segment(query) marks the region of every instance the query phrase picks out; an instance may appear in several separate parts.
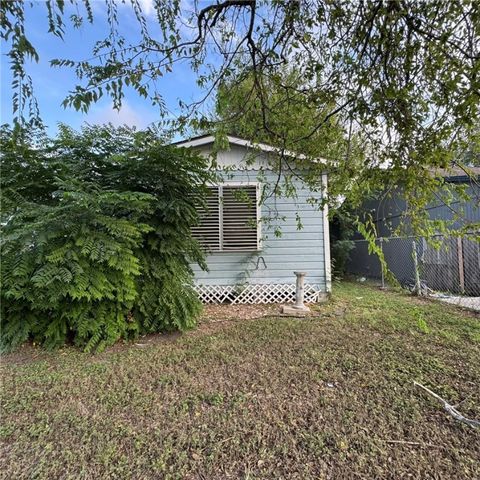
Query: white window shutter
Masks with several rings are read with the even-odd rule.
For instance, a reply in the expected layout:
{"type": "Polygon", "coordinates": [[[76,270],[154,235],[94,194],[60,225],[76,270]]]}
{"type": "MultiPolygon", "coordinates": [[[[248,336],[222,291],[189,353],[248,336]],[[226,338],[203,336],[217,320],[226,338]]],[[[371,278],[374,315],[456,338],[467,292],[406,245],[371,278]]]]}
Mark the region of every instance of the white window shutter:
{"type": "Polygon", "coordinates": [[[223,186],[223,197],[222,201],[223,211],[223,251],[256,251],[258,246],[257,229],[257,190],[255,185],[243,186],[228,186],[223,186]]]}
{"type": "Polygon", "coordinates": [[[219,191],[219,187],[209,187],[209,193],[205,200],[206,208],[202,207],[199,208],[199,225],[192,228],[192,235],[204,246],[211,251],[220,251],[220,212],[219,191]]]}
{"type": "Polygon", "coordinates": [[[199,212],[200,224],[192,229],[193,236],[210,251],[240,252],[245,251],[255,251],[259,249],[259,229],[257,189],[257,185],[230,185],[226,184],[218,187],[211,187],[210,193],[206,199],[207,209],[201,208],[199,212]]]}

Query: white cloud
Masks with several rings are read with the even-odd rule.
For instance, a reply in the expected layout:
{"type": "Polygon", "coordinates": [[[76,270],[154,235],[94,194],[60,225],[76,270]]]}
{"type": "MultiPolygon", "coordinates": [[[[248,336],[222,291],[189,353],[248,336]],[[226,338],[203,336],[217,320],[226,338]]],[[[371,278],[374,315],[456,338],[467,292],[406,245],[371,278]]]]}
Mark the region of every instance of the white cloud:
{"type": "MultiPolygon", "coordinates": [[[[154,0],[138,0],[141,10],[143,14],[146,18],[154,16],[155,10],[154,0]]],[[[116,5],[125,12],[129,12],[129,14],[133,15],[132,4],[130,1],[122,2],[116,5]]]]}
{"type": "Polygon", "coordinates": [[[154,14],[155,10],[153,0],[139,0],[139,3],[143,12],[147,17],[154,14]]]}
{"type": "Polygon", "coordinates": [[[120,111],[115,110],[112,103],[104,106],[93,107],[91,113],[86,120],[89,123],[96,124],[111,123],[115,126],[127,125],[132,127],[134,126],[140,129],[144,129],[155,120],[154,116],[151,111],[147,113],[134,108],[125,100],[120,111]]]}

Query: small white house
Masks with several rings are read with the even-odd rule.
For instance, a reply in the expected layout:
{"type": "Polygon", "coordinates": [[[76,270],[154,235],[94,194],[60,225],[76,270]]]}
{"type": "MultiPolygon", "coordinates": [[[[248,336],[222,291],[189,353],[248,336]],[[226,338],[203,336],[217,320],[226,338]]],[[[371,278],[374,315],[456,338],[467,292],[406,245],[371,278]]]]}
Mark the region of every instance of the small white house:
{"type": "MultiPolygon", "coordinates": [[[[177,146],[198,149],[201,154],[215,158],[219,176],[219,183],[211,187],[207,210],[201,212],[201,224],[194,229],[194,236],[206,247],[209,271],[202,271],[197,265],[193,265],[197,287],[201,298],[206,303],[260,303],[293,302],[295,298],[296,271],[306,272],[305,283],[305,302],[315,302],[331,290],[331,279],[328,210],[318,202],[327,186],[327,174],[322,174],[322,185],[314,192],[289,170],[286,174],[295,187],[295,195],[273,195],[273,188],[277,183],[281,186],[285,179],[284,174],[274,167],[275,162],[268,162],[272,155],[278,155],[277,148],[264,144],[254,144],[238,137],[228,136],[229,148],[218,152],[213,156],[214,137],[209,134],[176,143],[177,146]]],[[[296,159],[291,157],[290,170],[296,159]]]]}

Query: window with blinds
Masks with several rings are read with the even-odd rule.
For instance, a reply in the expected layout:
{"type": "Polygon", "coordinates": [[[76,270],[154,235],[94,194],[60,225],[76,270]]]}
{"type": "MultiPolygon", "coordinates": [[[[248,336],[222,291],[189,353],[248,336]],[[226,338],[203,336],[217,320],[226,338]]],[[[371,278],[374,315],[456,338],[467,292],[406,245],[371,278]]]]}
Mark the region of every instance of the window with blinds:
{"type": "Polygon", "coordinates": [[[193,236],[204,246],[211,251],[235,252],[240,251],[255,251],[259,249],[258,236],[257,199],[257,185],[221,185],[215,187],[211,187],[206,202],[206,208],[202,208],[199,213],[200,219],[199,225],[192,229],[193,236]]]}
{"type": "Polygon", "coordinates": [[[205,198],[206,208],[202,206],[199,211],[199,225],[192,228],[192,234],[202,245],[213,251],[219,251],[221,247],[219,226],[220,222],[220,202],[218,190],[218,187],[210,187],[206,200],[205,198]]]}

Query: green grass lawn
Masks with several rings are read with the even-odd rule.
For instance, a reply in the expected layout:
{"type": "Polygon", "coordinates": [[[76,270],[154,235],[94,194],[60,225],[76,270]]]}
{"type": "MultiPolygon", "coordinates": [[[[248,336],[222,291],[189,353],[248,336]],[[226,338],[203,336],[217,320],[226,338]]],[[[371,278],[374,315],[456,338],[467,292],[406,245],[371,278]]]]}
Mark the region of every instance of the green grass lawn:
{"type": "Polygon", "coordinates": [[[480,419],[480,317],[445,305],[415,299],[400,293],[385,292],[357,284],[335,284],[332,302],[318,308],[318,316],[306,319],[270,318],[243,321],[203,322],[199,328],[184,335],[151,337],[144,345],[121,345],[94,357],[69,347],[51,354],[29,346],[2,359],[0,476],[10,479],[98,479],[102,478],[141,479],[183,478],[187,479],[431,478],[480,478],[480,432],[452,419],[436,401],[412,385],[416,379],[453,403],[462,402],[458,409],[468,417],[480,419]]]}

